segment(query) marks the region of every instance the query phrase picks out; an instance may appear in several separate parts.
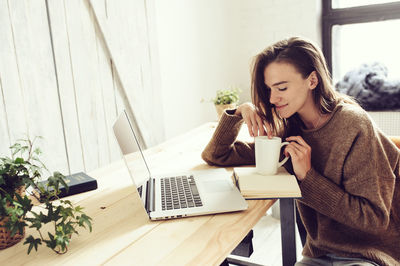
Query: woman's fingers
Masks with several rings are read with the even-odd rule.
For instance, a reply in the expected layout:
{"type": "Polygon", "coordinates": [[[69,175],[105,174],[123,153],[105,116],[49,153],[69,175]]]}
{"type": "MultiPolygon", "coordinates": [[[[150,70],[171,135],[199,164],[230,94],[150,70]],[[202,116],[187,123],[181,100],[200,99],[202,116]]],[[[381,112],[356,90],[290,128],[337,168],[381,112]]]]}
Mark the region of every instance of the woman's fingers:
{"type": "Polygon", "coordinates": [[[293,144],[290,144],[286,146],[284,151],[284,155],[288,157],[289,155],[292,159],[293,160],[298,157],[298,156],[300,152],[297,148],[295,148],[293,144]]]}
{"type": "Polygon", "coordinates": [[[242,103],[237,109],[235,113],[236,114],[242,116],[248,128],[249,135],[251,136],[255,135],[253,133],[253,126],[254,122],[253,122],[251,117],[252,109],[253,109],[251,104],[249,103],[242,103]]]}
{"type": "Polygon", "coordinates": [[[256,113],[257,128],[260,136],[264,136],[265,134],[264,126],[263,121],[260,117],[260,115],[259,117],[256,113]]]}
{"type": "Polygon", "coordinates": [[[253,113],[250,115],[251,119],[252,127],[252,131],[253,135],[251,136],[258,136],[258,127],[256,115],[253,113]]]}
{"type": "Polygon", "coordinates": [[[301,136],[289,136],[291,137],[287,137],[286,140],[290,142],[290,141],[294,141],[301,145],[302,146],[306,147],[310,147],[304,140],[301,136]]]}
{"type": "Polygon", "coordinates": [[[253,137],[253,127],[250,119],[244,119],[248,129],[249,135],[253,137]]]}
{"type": "Polygon", "coordinates": [[[272,139],[273,135],[270,124],[263,120],[257,113],[253,113],[249,120],[248,126],[250,135],[253,137],[258,136],[263,136],[267,135],[270,139],[271,137],[272,139]]]}
{"type": "Polygon", "coordinates": [[[257,128],[257,122],[253,115],[249,114],[250,115],[245,116],[245,121],[247,125],[250,136],[254,137],[257,136],[258,129],[257,128]]]}
{"type": "Polygon", "coordinates": [[[304,157],[310,157],[311,153],[311,147],[306,143],[302,137],[298,136],[292,136],[285,139],[291,142],[290,143],[287,147],[289,150],[293,150],[293,155],[304,157]]]}
{"type": "Polygon", "coordinates": [[[262,119],[259,117],[254,108],[251,108],[251,106],[247,106],[249,107],[242,111],[242,116],[247,124],[250,136],[254,137],[259,135],[263,135],[264,134],[264,130],[262,126],[262,119]]]}
{"type": "Polygon", "coordinates": [[[273,134],[271,126],[267,121],[264,121],[264,125],[266,129],[266,131],[268,138],[272,138],[273,136],[273,134]]]}
{"type": "Polygon", "coordinates": [[[270,138],[274,137],[273,136],[271,128],[271,126],[259,116],[253,104],[249,103],[245,103],[241,105],[237,108],[237,113],[241,115],[247,125],[249,133],[249,135],[253,137],[266,135],[270,138]]]}
{"type": "Polygon", "coordinates": [[[292,136],[285,139],[290,142],[285,148],[284,153],[286,156],[289,154],[291,158],[293,166],[294,171],[296,175],[300,180],[304,179],[307,173],[311,167],[311,147],[306,143],[302,137],[298,136],[292,136]]]}
{"type": "Polygon", "coordinates": [[[291,142],[288,146],[290,145],[294,150],[298,153],[306,154],[308,151],[308,147],[306,147],[295,142],[291,142]]]}

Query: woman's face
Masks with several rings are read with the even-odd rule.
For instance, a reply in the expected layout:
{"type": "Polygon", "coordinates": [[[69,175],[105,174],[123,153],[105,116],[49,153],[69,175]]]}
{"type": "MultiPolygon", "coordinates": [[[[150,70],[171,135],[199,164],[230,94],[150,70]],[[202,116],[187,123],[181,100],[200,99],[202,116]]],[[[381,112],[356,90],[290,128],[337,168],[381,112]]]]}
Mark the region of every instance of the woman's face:
{"type": "Polygon", "coordinates": [[[297,112],[301,115],[305,114],[315,106],[312,95],[312,91],[318,83],[318,79],[314,70],[305,80],[292,64],[284,62],[272,62],[265,68],[264,77],[265,84],[271,89],[270,99],[270,103],[274,105],[281,118],[288,118],[297,112]]]}

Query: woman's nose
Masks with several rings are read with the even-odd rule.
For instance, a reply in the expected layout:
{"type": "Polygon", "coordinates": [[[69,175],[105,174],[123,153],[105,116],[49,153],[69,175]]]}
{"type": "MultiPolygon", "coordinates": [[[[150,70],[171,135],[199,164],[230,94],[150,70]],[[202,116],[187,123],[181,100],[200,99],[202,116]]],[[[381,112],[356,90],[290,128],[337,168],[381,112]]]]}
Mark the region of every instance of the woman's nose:
{"type": "Polygon", "coordinates": [[[275,104],[279,102],[279,97],[278,97],[276,92],[272,89],[271,88],[270,95],[270,102],[271,104],[275,104]]]}

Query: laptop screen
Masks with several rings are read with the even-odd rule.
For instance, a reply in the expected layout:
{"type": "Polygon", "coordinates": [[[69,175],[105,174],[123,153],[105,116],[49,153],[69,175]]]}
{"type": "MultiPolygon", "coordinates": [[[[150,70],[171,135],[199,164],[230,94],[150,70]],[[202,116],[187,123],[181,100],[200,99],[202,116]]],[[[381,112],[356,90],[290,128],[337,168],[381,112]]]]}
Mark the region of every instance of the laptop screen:
{"type": "Polygon", "coordinates": [[[149,168],[144,157],[143,150],[142,150],[136,134],[127,114],[125,109],[119,116],[113,126],[113,130],[123,156],[134,184],[138,187],[148,180],[151,175],[149,168]]]}

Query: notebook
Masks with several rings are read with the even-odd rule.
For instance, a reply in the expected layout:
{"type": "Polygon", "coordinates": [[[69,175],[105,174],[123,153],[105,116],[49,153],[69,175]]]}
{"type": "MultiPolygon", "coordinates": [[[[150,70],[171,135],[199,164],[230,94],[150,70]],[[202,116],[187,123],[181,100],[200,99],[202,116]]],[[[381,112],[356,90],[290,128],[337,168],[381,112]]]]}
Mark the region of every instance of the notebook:
{"type": "Polygon", "coordinates": [[[222,168],[197,171],[185,171],[174,173],[152,175],[144,153],[139,142],[138,137],[126,112],[124,110],[119,116],[113,126],[113,131],[119,145],[131,178],[141,197],[142,201],[150,219],[154,220],[178,218],[192,216],[239,211],[247,209],[248,205],[237,188],[232,182],[229,172],[222,168]],[[131,156],[135,156],[133,161],[131,156]]]}
{"type": "Polygon", "coordinates": [[[247,199],[259,199],[282,198],[301,198],[301,192],[299,187],[295,176],[288,173],[284,167],[280,167],[275,175],[263,175],[256,173],[255,167],[238,167],[234,169],[234,175],[237,185],[243,196],[247,199]]]}

